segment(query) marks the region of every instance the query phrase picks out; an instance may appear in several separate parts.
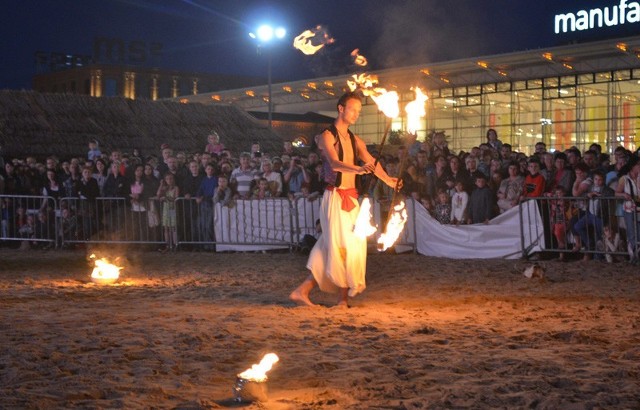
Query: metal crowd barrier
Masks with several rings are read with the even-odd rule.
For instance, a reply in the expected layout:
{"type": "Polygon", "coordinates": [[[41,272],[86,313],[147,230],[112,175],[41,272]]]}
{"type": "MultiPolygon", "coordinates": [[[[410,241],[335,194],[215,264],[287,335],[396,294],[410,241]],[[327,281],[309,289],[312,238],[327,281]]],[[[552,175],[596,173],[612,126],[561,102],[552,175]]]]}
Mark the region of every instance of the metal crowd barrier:
{"type": "MultiPolygon", "coordinates": [[[[588,255],[596,259],[610,261],[625,259],[629,257],[629,247],[627,243],[628,229],[633,229],[633,237],[638,238],[638,215],[634,212],[629,215],[633,221],[631,228],[626,226],[623,207],[624,200],[616,197],[595,197],[591,199],[584,197],[545,197],[531,198],[538,203],[538,215],[528,215],[538,219],[542,222],[543,232],[537,232],[525,229],[531,226],[524,226],[521,222],[523,245],[526,237],[532,240],[527,243],[540,246],[543,252],[562,254],[571,254],[588,255]]],[[[531,209],[520,206],[521,221],[524,213],[531,209]]],[[[523,246],[523,257],[527,253],[523,246]]]]}
{"type": "Polygon", "coordinates": [[[20,196],[0,195],[0,211],[1,216],[0,231],[0,240],[11,241],[21,241],[24,247],[54,247],[56,243],[58,230],[56,224],[56,202],[53,197],[45,196],[20,196]]]}
{"type": "MultiPolygon", "coordinates": [[[[175,212],[175,229],[177,233],[177,245],[183,249],[196,249],[222,251],[252,251],[285,249],[292,250],[299,246],[305,235],[317,236],[316,222],[319,218],[321,198],[312,199],[298,198],[292,201],[286,198],[272,198],[260,200],[236,200],[227,206],[204,201],[199,203],[193,198],[177,198],[174,205],[168,205],[154,197],[138,203],[125,198],[113,198],[99,197],[92,201],[74,197],[55,198],[44,196],[22,196],[0,195],[2,207],[1,241],[27,241],[49,247],[64,248],[77,244],[108,243],[150,245],[165,245],[164,232],[164,223],[163,207],[170,206],[167,211],[175,212]],[[23,227],[28,221],[33,224],[32,230],[23,227]]],[[[411,249],[415,251],[415,210],[413,200],[407,199],[409,221],[396,246],[403,250],[411,249]]],[[[380,232],[384,231],[385,217],[378,204],[374,202],[373,215],[380,232]]]]}

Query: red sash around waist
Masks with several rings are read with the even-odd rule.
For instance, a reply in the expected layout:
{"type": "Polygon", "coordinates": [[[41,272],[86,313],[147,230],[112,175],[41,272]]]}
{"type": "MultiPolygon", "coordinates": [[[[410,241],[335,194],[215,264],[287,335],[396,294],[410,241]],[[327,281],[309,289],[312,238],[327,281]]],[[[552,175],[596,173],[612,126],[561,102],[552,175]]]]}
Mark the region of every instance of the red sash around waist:
{"type": "Polygon", "coordinates": [[[330,185],[325,188],[330,191],[334,191],[340,195],[341,199],[341,209],[348,212],[355,208],[355,204],[349,199],[352,198],[357,201],[358,197],[358,192],[356,188],[351,188],[343,189],[334,187],[330,185]]]}

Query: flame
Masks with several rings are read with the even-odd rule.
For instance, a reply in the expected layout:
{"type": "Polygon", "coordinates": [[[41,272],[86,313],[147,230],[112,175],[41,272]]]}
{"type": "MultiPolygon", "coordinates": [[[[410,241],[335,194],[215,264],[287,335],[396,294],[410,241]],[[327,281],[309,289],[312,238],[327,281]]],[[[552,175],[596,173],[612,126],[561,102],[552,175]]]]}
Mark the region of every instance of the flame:
{"type": "Polygon", "coordinates": [[[363,95],[371,97],[383,114],[389,118],[396,118],[399,114],[399,94],[395,91],[388,91],[384,88],[380,87],[376,87],[378,80],[377,76],[363,73],[356,75],[352,75],[353,80],[347,80],[347,84],[351,91],[355,91],[359,87],[362,91],[363,95]]]}
{"type": "Polygon", "coordinates": [[[317,25],[315,29],[309,29],[304,31],[299,35],[294,38],[293,47],[301,51],[306,55],[313,55],[327,44],[331,44],[335,41],[321,25],[317,25]]]}
{"type": "Polygon", "coordinates": [[[380,251],[385,251],[395,243],[402,231],[407,220],[407,212],[404,201],[401,201],[393,207],[386,228],[386,232],[382,233],[378,239],[378,247],[380,251]]]}
{"type": "Polygon", "coordinates": [[[406,105],[405,110],[407,114],[407,128],[410,133],[415,134],[420,127],[421,126],[420,119],[426,115],[425,107],[425,103],[429,97],[418,87],[412,88],[415,92],[416,96],[415,100],[410,102],[406,105]]]}
{"type": "Polygon", "coordinates": [[[360,209],[354,226],[354,234],[361,238],[367,237],[371,235],[377,231],[377,228],[371,224],[371,214],[370,210],[371,208],[371,204],[369,198],[365,197],[360,205],[360,209]]]}
{"type": "Polygon", "coordinates": [[[252,365],[252,367],[237,375],[237,377],[250,381],[259,382],[263,382],[267,380],[266,373],[271,370],[273,364],[279,361],[279,357],[274,353],[267,353],[262,359],[259,364],[252,365]]]}
{"type": "Polygon", "coordinates": [[[360,49],[356,48],[350,54],[353,59],[355,64],[361,66],[366,66],[368,63],[367,59],[363,56],[364,55],[359,54],[359,50],[360,49]]]}
{"type": "Polygon", "coordinates": [[[95,254],[91,254],[89,258],[92,259],[96,259],[94,263],[95,266],[92,272],[91,277],[94,282],[101,283],[113,283],[119,278],[120,272],[123,268],[110,263],[110,262],[107,258],[103,258],[97,259],[95,254]]]}

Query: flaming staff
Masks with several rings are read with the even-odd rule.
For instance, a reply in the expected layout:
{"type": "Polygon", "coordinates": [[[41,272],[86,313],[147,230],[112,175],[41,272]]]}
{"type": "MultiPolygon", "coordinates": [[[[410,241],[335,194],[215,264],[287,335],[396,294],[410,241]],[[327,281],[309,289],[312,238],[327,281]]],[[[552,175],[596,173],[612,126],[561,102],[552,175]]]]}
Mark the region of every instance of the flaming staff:
{"type": "MultiPolygon", "coordinates": [[[[396,202],[400,179],[398,179],[392,195],[389,212],[387,216],[386,229],[378,239],[379,250],[384,251],[394,244],[401,233],[407,220],[407,213],[404,201],[401,200],[397,205],[396,202]]],[[[424,117],[426,113],[424,105],[428,97],[424,94],[420,88],[416,87],[414,89],[416,96],[415,100],[406,105],[405,110],[408,118],[407,125],[407,129],[410,133],[415,134],[420,125],[420,118],[424,117]]],[[[399,165],[399,170],[403,170],[408,156],[404,156],[399,165]]]]}

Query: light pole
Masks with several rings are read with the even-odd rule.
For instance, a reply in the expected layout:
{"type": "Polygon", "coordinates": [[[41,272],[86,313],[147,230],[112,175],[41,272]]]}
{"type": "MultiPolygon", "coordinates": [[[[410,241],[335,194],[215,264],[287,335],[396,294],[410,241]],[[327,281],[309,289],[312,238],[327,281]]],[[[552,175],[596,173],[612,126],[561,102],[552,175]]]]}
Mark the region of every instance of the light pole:
{"type": "MultiPolygon", "coordinates": [[[[269,25],[261,25],[256,31],[256,33],[249,33],[250,37],[259,41],[258,47],[264,46],[264,49],[268,47],[270,42],[274,39],[281,40],[286,36],[286,29],[279,27],[275,28],[269,25]]],[[[272,129],[272,114],[273,110],[272,95],[272,81],[271,77],[272,65],[272,54],[270,49],[266,49],[268,64],[267,70],[268,92],[268,127],[272,129]]]]}

